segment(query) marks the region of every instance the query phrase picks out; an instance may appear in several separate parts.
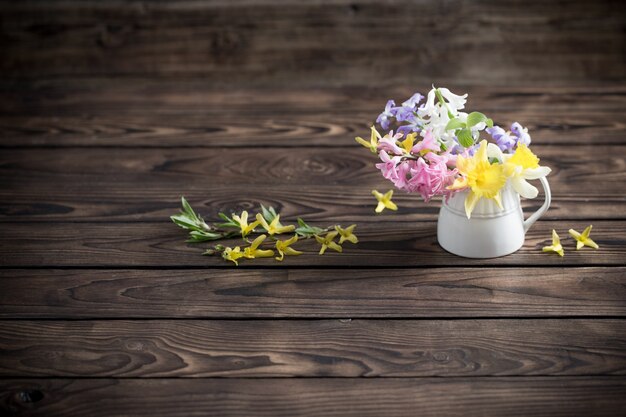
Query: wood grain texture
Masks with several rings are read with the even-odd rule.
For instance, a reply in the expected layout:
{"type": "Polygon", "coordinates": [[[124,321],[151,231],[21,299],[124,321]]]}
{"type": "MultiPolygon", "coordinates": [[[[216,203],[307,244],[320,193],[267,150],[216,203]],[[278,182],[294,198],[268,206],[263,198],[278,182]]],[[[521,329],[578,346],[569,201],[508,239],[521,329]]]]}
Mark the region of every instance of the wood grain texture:
{"type": "Polygon", "coordinates": [[[516,0],[504,2],[493,0],[466,2],[458,0],[441,3],[435,0],[378,2],[344,0],[315,3],[293,1],[255,2],[125,2],[69,1],[49,2],[2,2],[2,18],[0,42],[4,57],[0,62],[0,72],[6,77],[77,76],[201,76],[214,85],[303,85],[390,84],[458,80],[478,84],[568,84],[623,80],[626,76],[624,69],[624,9],[618,1],[568,1],[558,4],[536,0],[516,0]]]}
{"type": "Polygon", "coordinates": [[[397,321],[389,320],[275,321],[188,321],[184,320],[116,321],[0,321],[0,377],[300,377],[368,377],[483,376],[626,375],[626,320],[505,320],[397,321]]]}
{"type": "MultiPolygon", "coordinates": [[[[5,150],[0,157],[0,220],[160,221],[179,211],[179,195],[184,195],[206,219],[218,219],[217,213],[260,209],[260,204],[276,206],[284,217],[296,217],[325,222],[372,221],[375,202],[369,190],[392,188],[392,184],[384,179],[373,165],[379,160],[355,143],[353,148],[341,149],[300,148],[204,149],[141,149],[129,150],[107,149],[27,149],[5,150]]],[[[541,157],[541,163],[553,168],[549,178],[555,202],[544,218],[553,219],[626,219],[626,147],[617,145],[562,147],[536,145],[533,150],[541,157]]],[[[417,195],[397,192],[395,201],[402,207],[398,215],[377,217],[383,221],[437,220],[440,203],[424,204],[417,195]]],[[[527,214],[536,211],[543,202],[541,197],[524,202],[527,214]]]]}
{"type": "Polygon", "coordinates": [[[536,317],[587,316],[626,316],[626,267],[545,268],[483,268],[396,269],[356,269],[344,270],[322,269],[118,270],[0,270],[0,318],[96,319],[117,318],[405,318],[536,317]]]}
{"type": "Polygon", "coordinates": [[[36,416],[88,415],[94,417],[117,415],[150,416],[194,415],[237,416],[364,416],[379,417],[383,408],[385,416],[414,416],[417,409],[422,417],[460,416],[471,417],[501,416],[524,417],[531,415],[539,417],[604,416],[616,416],[626,412],[626,400],[623,395],[626,385],[624,378],[606,377],[584,377],[576,378],[554,377],[490,377],[478,378],[321,379],[316,378],[263,380],[247,379],[133,379],[54,379],[0,380],[0,410],[9,415],[19,413],[36,416]]]}
{"type": "MultiPolygon", "coordinates": [[[[26,82],[0,80],[0,146],[37,146],[184,147],[315,146],[333,147],[351,145],[354,136],[367,134],[372,123],[390,97],[400,102],[417,90],[425,92],[431,88],[431,82],[405,84],[395,88],[382,88],[376,85],[344,88],[323,87],[319,88],[289,87],[242,89],[214,88],[203,79],[156,80],[143,78],[129,80],[89,78],[82,79],[39,80],[26,82]]],[[[570,87],[504,86],[472,87],[457,81],[445,85],[457,93],[469,93],[468,109],[484,111],[498,123],[506,127],[516,120],[528,127],[536,144],[625,144],[623,130],[626,123],[626,89],[622,84],[605,87],[570,87]]]]}
{"type": "MultiPolygon", "coordinates": [[[[281,263],[269,258],[241,262],[240,267],[271,267],[298,266],[319,267],[330,266],[353,267],[398,267],[528,265],[561,266],[626,265],[626,221],[594,221],[593,238],[602,248],[576,251],[573,239],[566,239],[568,229],[582,230],[590,223],[582,221],[540,221],[526,234],[526,243],[518,252],[505,257],[483,260],[462,258],[447,253],[438,245],[436,237],[436,222],[381,223],[360,223],[356,231],[360,240],[357,245],[346,243],[343,253],[328,253],[318,257],[319,245],[312,240],[303,241],[299,247],[307,255],[288,257],[281,263]],[[542,252],[541,248],[551,243],[551,229],[560,231],[567,254],[564,258],[542,252]]],[[[0,264],[6,267],[67,267],[71,266],[126,267],[183,267],[232,266],[217,256],[200,256],[207,245],[185,244],[186,232],[168,221],[158,223],[72,223],[54,222],[4,223],[0,225],[3,238],[0,242],[0,264]]],[[[240,240],[232,241],[225,240],[224,245],[240,244],[240,240]]]]}

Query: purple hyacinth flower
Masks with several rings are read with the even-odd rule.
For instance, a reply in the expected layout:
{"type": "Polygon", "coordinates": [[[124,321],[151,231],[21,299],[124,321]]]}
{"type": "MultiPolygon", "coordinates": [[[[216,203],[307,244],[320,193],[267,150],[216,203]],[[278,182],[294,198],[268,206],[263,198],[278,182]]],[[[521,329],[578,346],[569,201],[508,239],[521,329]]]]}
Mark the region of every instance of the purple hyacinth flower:
{"type": "Polygon", "coordinates": [[[527,146],[531,144],[531,138],[528,133],[528,129],[522,127],[520,123],[514,122],[511,126],[511,131],[513,135],[517,138],[517,144],[523,144],[527,146]]]}
{"type": "Polygon", "coordinates": [[[404,106],[400,106],[402,107],[396,107],[395,110],[395,117],[398,122],[408,121],[414,118],[414,113],[412,109],[404,106]]]}
{"type": "Polygon", "coordinates": [[[409,99],[402,103],[402,106],[409,109],[414,110],[419,102],[425,97],[419,93],[415,93],[414,95],[409,98],[409,99]]]}
{"type": "Polygon", "coordinates": [[[491,135],[494,140],[499,148],[504,152],[509,152],[513,149],[517,142],[517,138],[509,134],[502,128],[498,126],[494,126],[494,127],[486,129],[486,132],[491,135]]]}
{"type": "Polygon", "coordinates": [[[376,120],[376,122],[380,125],[383,130],[388,130],[390,125],[391,121],[390,119],[394,118],[397,110],[397,108],[395,108],[395,104],[394,100],[389,100],[386,105],[384,111],[380,114],[376,120]]]}
{"type": "Polygon", "coordinates": [[[413,132],[419,132],[422,128],[421,121],[417,118],[415,114],[411,112],[410,116],[404,121],[409,122],[398,127],[397,132],[401,133],[405,136],[413,132]]]}

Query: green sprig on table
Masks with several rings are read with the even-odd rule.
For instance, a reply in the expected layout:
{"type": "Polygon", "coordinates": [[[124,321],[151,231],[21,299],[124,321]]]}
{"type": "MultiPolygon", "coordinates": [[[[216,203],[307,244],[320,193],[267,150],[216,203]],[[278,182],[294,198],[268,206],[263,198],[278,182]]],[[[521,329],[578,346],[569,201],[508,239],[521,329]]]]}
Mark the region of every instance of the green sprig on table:
{"type": "Polygon", "coordinates": [[[346,241],[357,243],[358,239],[353,232],[356,225],[352,225],[344,229],[339,225],[334,225],[324,228],[310,225],[300,218],[297,219],[297,225],[285,225],[280,222],[280,214],[272,207],[261,206],[261,211],[252,217],[245,210],[240,213],[228,215],[222,212],[218,213],[221,223],[207,223],[201,216],[196,213],[186,199],[181,197],[182,208],[180,213],[169,217],[175,224],[189,232],[188,243],[199,243],[229,239],[240,236],[243,245],[227,246],[218,243],[205,251],[202,255],[214,255],[219,254],[225,259],[238,265],[240,259],[252,259],[266,257],[273,257],[277,251],[276,260],[281,261],[287,256],[296,256],[303,253],[291,247],[299,241],[313,238],[321,245],[320,256],[329,248],[342,253],[342,244],[346,241]],[[256,235],[253,241],[249,240],[249,235],[256,235]],[[277,236],[291,236],[286,239],[281,239],[277,236]],[[254,218],[252,222],[248,222],[249,217],[254,218]],[[339,237],[339,241],[335,242],[335,237],[339,237]]]}

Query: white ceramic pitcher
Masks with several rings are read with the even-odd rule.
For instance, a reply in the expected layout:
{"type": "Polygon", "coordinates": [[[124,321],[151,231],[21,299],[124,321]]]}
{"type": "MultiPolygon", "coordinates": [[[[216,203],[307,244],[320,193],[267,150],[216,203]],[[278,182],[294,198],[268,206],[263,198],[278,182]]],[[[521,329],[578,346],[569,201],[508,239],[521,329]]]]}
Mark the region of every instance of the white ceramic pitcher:
{"type": "Polygon", "coordinates": [[[466,216],[464,202],[468,191],[459,192],[452,196],[448,202],[443,201],[439,216],[437,233],[439,244],[447,251],[456,255],[471,258],[492,258],[510,254],[520,249],[524,242],[526,232],[548,209],[551,202],[551,193],[549,185],[545,178],[540,178],[545,194],[545,203],[525,221],[521,207],[519,194],[515,192],[508,182],[502,191],[502,209],[491,199],[480,198],[469,220],[466,216]]]}

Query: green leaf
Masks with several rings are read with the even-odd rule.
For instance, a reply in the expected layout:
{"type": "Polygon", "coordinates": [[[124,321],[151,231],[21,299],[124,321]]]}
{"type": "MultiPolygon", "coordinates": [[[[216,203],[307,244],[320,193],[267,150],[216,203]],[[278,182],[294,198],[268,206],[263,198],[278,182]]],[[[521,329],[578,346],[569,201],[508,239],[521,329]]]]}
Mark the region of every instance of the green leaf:
{"type": "Polygon", "coordinates": [[[486,125],[490,128],[492,128],[494,124],[493,125],[493,120],[489,118],[486,121],[486,125]]]}
{"type": "Polygon", "coordinates": [[[194,220],[189,218],[187,215],[183,214],[178,214],[180,215],[175,215],[170,217],[171,220],[176,224],[182,228],[186,229],[195,230],[202,230],[202,229],[194,220]]]}
{"type": "Polygon", "coordinates": [[[482,122],[486,122],[488,119],[483,113],[477,112],[473,112],[468,115],[466,123],[467,127],[470,128],[482,122]]]}
{"type": "Polygon", "coordinates": [[[474,144],[474,140],[470,129],[469,128],[465,128],[456,133],[457,138],[459,142],[463,147],[467,148],[473,145],[474,144]]]}
{"type": "Polygon", "coordinates": [[[447,124],[445,128],[446,132],[448,130],[455,130],[461,128],[465,128],[466,124],[457,118],[455,118],[450,120],[447,124]]]}
{"type": "Polygon", "coordinates": [[[223,227],[221,228],[228,227],[238,228],[240,227],[239,223],[230,217],[225,214],[220,212],[218,215],[221,219],[225,221],[226,222],[215,225],[218,227],[223,227]]]}
{"type": "MultiPolygon", "coordinates": [[[[271,223],[278,215],[278,214],[272,206],[270,206],[267,208],[262,205],[261,204],[262,214],[263,218],[269,223],[271,223]]],[[[281,224],[279,222],[278,227],[281,227],[281,224]]]]}
{"type": "Polygon", "coordinates": [[[274,217],[271,213],[265,206],[261,205],[262,215],[265,220],[270,224],[274,217]]]}
{"type": "Polygon", "coordinates": [[[190,205],[184,197],[181,197],[181,201],[183,209],[183,213],[185,213],[190,217],[195,220],[198,220],[198,217],[190,205]]]}
{"type": "Polygon", "coordinates": [[[299,218],[298,219],[298,223],[300,227],[296,228],[295,231],[296,234],[303,237],[311,237],[321,233],[325,231],[321,228],[308,225],[303,219],[299,218]]]}
{"type": "Polygon", "coordinates": [[[219,215],[218,216],[224,220],[224,221],[229,222],[233,221],[230,217],[225,214],[221,212],[217,214],[219,215]]]}
{"type": "Polygon", "coordinates": [[[210,241],[221,239],[223,235],[219,233],[214,233],[199,231],[193,231],[191,232],[190,233],[190,239],[186,242],[192,243],[210,241]]]}

